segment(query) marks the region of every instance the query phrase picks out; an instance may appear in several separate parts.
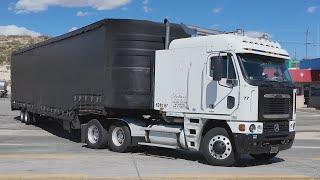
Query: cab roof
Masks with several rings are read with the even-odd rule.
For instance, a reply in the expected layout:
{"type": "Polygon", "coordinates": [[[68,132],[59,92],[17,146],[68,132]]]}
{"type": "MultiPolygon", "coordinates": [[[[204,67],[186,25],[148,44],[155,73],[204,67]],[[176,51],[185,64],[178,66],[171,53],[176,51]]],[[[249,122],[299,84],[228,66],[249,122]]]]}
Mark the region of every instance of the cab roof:
{"type": "Polygon", "coordinates": [[[248,53],[257,54],[274,57],[285,59],[290,59],[288,52],[286,50],[282,49],[280,44],[266,39],[260,38],[254,38],[246,36],[236,34],[232,33],[233,34],[221,34],[205,36],[194,37],[174,40],[170,45],[170,49],[192,48],[193,47],[206,47],[212,51],[224,51],[231,50],[237,53],[248,53]]]}

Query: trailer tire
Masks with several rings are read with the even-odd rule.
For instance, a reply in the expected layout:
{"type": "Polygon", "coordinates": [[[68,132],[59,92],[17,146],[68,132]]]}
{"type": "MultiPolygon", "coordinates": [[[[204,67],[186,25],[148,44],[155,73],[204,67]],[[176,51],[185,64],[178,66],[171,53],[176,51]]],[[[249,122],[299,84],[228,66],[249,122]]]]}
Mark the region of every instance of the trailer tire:
{"type": "Polygon", "coordinates": [[[131,133],[129,127],[124,124],[125,123],[116,122],[110,126],[108,139],[111,151],[123,153],[129,151],[131,147],[132,138],[131,137],[131,133]]]}
{"type": "Polygon", "coordinates": [[[267,161],[272,159],[276,156],[277,156],[278,153],[263,153],[261,154],[250,154],[254,159],[262,161],[267,161]]]}
{"type": "Polygon", "coordinates": [[[25,112],[26,111],[22,110],[21,109],[20,114],[19,120],[23,123],[24,121],[25,112]]]}
{"type": "Polygon", "coordinates": [[[33,116],[31,112],[29,112],[25,111],[24,119],[24,123],[27,125],[33,124],[32,123],[32,117],[33,119],[32,115],[33,116]]]}
{"type": "Polygon", "coordinates": [[[89,121],[87,125],[86,132],[86,143],[88,147],[94,149],[98,149],[105,148],[107,145],[107,131],[101,124],[98,120],[94,119],[90,121],[89,121]]]}
{"type": "Polygon", "coordinates": [[[205,134],[203,138],[200,146],[200,150],[202,154],[207,161],[210,165],[223,166],[231,166],[235,164],[238,160],[239,157],[235,150],[235,149],[227,131],[223,128],[218,127],[210,130],[205,134]]]}

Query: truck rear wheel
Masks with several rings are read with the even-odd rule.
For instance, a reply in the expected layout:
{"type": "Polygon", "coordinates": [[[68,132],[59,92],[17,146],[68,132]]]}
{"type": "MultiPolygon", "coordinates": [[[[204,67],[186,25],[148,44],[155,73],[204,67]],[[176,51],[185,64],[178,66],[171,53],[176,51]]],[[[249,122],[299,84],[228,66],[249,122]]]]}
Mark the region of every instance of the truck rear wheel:
{"type": "Polygon", "coordinates": [[[230,166],[234,164],[238,161],[238,154],[236,153],[229,136],[228,132],[223,128],[213,128],[206,133],[202,140],[200,150],[202,154],[209,164],[213,165],[222,166],[230,166]]]}
{"type": "Polygon", "coordinates": [[[258,160],[265,161],[270,160],[275,157],[278,153],[264,153],[260,154],[250,154],[253,158],[258,160]]]}
{"type": "Polygon", "coordinates": [[[117,122],[117,123],[114,124],[110,126],[108,139],[110,147],[110,151],[111,150],[115,152],[126,152],[130,149],[131,145],[131,133],[129,128],[125,124],[117,122]]]}
{"type": "Polygon", "coordinates": [[[98,149],[106,147],[107,143],[107,132],[105,129],[98,120],[95,119],[88,122],[86,132],[86,142],[89,148],[98,149]]]}

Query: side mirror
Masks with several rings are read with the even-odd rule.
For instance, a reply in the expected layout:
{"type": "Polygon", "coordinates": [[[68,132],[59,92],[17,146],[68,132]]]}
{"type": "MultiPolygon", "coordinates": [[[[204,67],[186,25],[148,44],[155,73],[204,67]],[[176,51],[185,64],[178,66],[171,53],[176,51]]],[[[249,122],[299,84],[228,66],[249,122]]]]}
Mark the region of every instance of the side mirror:
{"type": "Polygon", "coordinates": [[[222,79],[223,69],[223,58],[220,56],[215,56],[211,58],[211,66],[210,70],[213,78],[213,80],[218,81],[220,81],[222,79]]]}
{"type": "Polygon", "coordinates": [[[233,86],[237,86],[238,85],[238,81],[235,79],[227,79],[226,82],[227,84],[233,87],[233,86]]]}

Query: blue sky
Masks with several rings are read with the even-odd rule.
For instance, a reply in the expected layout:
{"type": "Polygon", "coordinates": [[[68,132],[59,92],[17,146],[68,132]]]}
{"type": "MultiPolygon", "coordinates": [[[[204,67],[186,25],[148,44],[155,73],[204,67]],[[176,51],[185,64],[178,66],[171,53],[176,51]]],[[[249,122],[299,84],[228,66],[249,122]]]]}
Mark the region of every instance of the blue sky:
{"type": "Polygon", "coordinates": [[[292,57],[296,55],[299,60],[305,56],[305,32],[308,27],[310,32],[308,37],[311,43],[308,47],[308,57],[320,57],[320,51],[316,44],[319,40],[318,33],[318,28],[320,25],[320,0],[212,0],[68,0],[0,0],[0,27],[4,28],[9,25],[13,25],[46,35],[55,36],[68,32],[71,28],[83,26],[105,18],[122,18],[143,19],[162,22],[166,16],[171,22],[188,24],[217,29],[225,31],[232,31],[239,28],[252,32],[265,32],[269,33],[272,39],[281,42],[282,46],[288,50],[292,57]]]}

